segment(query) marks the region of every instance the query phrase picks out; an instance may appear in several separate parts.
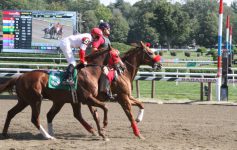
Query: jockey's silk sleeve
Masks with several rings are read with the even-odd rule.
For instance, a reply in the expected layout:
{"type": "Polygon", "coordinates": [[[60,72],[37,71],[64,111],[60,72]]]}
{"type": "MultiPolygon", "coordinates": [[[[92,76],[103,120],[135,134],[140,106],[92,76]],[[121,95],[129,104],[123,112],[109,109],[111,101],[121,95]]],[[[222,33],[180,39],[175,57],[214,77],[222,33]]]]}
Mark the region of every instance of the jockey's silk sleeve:
{"type": "Polygon", "coordinates": [[[80,50],[86,50],[87,47],[91,41],[90,40],[88,37],[84,37],[83,39],[82,37],[82,42],[80,46],[80,50]]]}

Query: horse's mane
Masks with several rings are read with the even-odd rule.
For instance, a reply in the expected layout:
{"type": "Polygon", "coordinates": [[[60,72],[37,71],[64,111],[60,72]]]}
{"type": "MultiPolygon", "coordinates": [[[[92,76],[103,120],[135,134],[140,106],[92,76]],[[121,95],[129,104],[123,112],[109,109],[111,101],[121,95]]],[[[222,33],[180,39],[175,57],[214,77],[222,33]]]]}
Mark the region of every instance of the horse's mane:
{"type": "Polygon", "coordinates": [[[124,53],[122,57],[121,56],[122,61],[125,61],[127,59],[133,54],[138,51],[141,47],[139,46],[134,47],[130,48],[127,52],[124,53]]]}
{"type": "Polygon", "coordinates": [[[90,54],[85,57],[86,60],[89,60],[94,59],[103,54],[109,51],[110,50],[100,50],[100,51],[90,54]]]}

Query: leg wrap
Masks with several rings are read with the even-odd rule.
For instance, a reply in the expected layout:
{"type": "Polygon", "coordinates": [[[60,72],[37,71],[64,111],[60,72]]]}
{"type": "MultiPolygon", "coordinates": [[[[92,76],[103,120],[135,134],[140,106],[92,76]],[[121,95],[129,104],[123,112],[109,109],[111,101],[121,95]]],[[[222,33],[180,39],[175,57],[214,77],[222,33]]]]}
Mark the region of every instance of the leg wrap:
{"type": "Polygon", "coordinates": [[[136,135],[134,136],[139,136],[140,134],[140,132],[137,126],[136,122],[132,122],[131,126],[132,126],[134,134],[136,135]]]}

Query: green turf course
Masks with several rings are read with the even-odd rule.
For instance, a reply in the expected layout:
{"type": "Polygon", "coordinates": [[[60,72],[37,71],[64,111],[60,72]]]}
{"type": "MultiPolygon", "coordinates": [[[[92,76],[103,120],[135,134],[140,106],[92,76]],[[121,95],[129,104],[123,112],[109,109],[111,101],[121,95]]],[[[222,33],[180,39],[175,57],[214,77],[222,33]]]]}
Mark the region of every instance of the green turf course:
{"type": "MultiPolygon", "coordinates": [[[[200,83],[196,82],[177,82],[179,83],[174,82],[160,81],[156,81],[155,84],[155,95],[154,99],[163,100],[168,100],[166,101],[173,100],[191,100],[196,101],[200,100],[200,83]]],[[[140,97],[143,98],[151,98],[151,81],[139,81],[140,89],[140,97]]],[[[237,84],[235,87],[231,84],[228,85],[229,93],[229,101],[236,102],[237,102],[237,84]]],[[[212,100],[215,101],[216,99],[216,87],[215,83],[212,83],[212,100]]],[[[136,96],[136,85],[134,80],[133,85],[133,96],[137,97],[136,96]]],[[[206,97],[204,97],[204,100],[206,100],[206,97]]]]}
{"type": "MultiPolygon", "coordinates": [[[[153,99],[164,100],[168,100],[166,101],[173,100],[200,100],[200,83],[196,82],[195,83],[191,82],[179,82],[177,85],[176,82],[158,81],[156,81],[155,92],[155,98],[153,99]]],[[[175,59],[191,61],[212,60],[212,57],[208,56],[204,54],[197,57],[197,53],[195,52],[191,52],[191,56],[187,58],[184,54],[184,51],[177,51],[177,55],[175,56],[171,56],[169,51],[164,51],[162,57],[166,59],[175,59]]],[[[5,59],[0,61],[1,62],[21,63],[38,64],[43,64],[41,63],[50,64],[66,64],[65,60],[60,62],[57,60],[22,60],[20,61],[15,59],[13,60],[5,59]]],[[[64,57],[63,55],[55,54],[35,54],[13,53],[0,53],[0,56],[13,57],[45,57],[50,58],[48,57],[55,58],[64,57]]],[[[151,81],[140,81],[140,94],[141,98],[151,98],[151,81]]],[[[237,84],[236,87],[231,84],[228,85],[229,89],[229,101],[237,102],[237,84]]],[[[186,67],[187,64],[183,63],[163,63],[163,67],[186,67]]],[[[208,65],[202,65],[204,66],[197,65],[196,68],[215,68],[218,66],[215,64],[212,64],[208,65]]],[[[216,95],[215,83],[212,83],[212,100],[216,100],[215,94],[216,95]]],[[[19,68],[31,68],[35,69],[37,67],[25,66],[19,66],[19,68]]],[[[136,96],[135,83],[133,87],[134,88],[133,93],[134,96],[136,96]]],[[[40,67],[43,69],[50,69],[55,67],[40,67]]],[[[208,70],[204,72],[211,73],[213,72],[208,70]]],[[[172,70],[165,70],[167,71],[174,72],[174,70],[170,69],[172,70]]],[[[5,68],[11,66],[4,66],[5,68]]],[[[236,65],[232,66],[236,68],[236,65]]],[[[60,69],[64,69],[63,67],[60,69]]],[[[144,70],[142,71],[146,71],[148,70],[144,70]]],[[[206,99],[206,97],[203,98],[206,99]]]]}

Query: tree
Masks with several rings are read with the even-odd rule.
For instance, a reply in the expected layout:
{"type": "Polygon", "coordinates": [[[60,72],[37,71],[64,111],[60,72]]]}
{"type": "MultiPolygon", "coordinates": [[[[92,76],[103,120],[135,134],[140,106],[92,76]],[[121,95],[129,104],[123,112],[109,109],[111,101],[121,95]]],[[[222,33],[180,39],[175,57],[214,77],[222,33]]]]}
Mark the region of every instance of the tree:
{"type": "Polygon", "coordinates": [[[75,11],[82,13],[83,13],[88,10],[95,10],[97,6],[101,5],[100,4],[100,1],[98,0],[66,0],[68,1],[64,4],[66,4],[68,8],[68,10],[75,11]]]}
{"type": "Polygon", "coordinates": [[[159,2],[154,12],[155,15],[153,20],[152,18],[150,24],[160,33],[160,35],[162,38],[166,43],[168,47],[169,50],[170,48],[170,47],[174,41],[179,41],[181,42],[185,40],[189,37],[190,29],[189,21],[189,17],[187,13],[181,10],[180,6],[169,4],[171,3],[163,2],[159,2]]]}
{"type": "Polygon", "coordinates": [[[1,0],[1,8],[4,10],[10,9],[14,10],[25,9],[26,8],[26,4],[27,0],[15,1],[17,0],[1,0]]]}
{"type": "MultiPolygon", "coordinates": [[[[218,32],[217,30],[218,26],[218,21],[217,23],[218,17],[218,10],[219,6],[217,2],[215,1],[210,1],[196,0],[194,1],[187,1],[187,3],[183,5],[183,10],[187,12],[189,14],[191,21],[190,21],[192,25],[191,32],[191,38],[189,39],[195,39],[196,43],[197,44],[203,46],[209,47],[215,45],[217,42],[218,38],[216,37],[218,32]]],[[[191,42],[190,40],[189,43],[191,42]]]]}
{"type": "Polygon", "coordinates": [[[200,34],[201,36],[200,35],[198,39],[197,37],[197,41],[196,41],[198,45],[201,45],[206,47],[210,47],[215,46],[215,45],[218,41],[218,28],[217,23],[218,25],[218,19],[216,15],[214,15],[208,14],[210,15],[206,15],[203,20],[202,24],[200,24],[199,36],[200,34]]]}
{"type": "Polygon", "coordinates": [[[112,19],[109,21],[111,26],[111,33],[110,38],[112,42],[119,42],[126,43],[127,41],[127,37],[129,29],[129,26],[126,20],[127,19],[124,19],[121,13],[114,13],[112,19]]]}
{"type": "Polygon", "coordinates": [[[47,5],[46,9],[49,10],[60,11],[62,11],[65,10],[63,11],[67,10],[67,7],[65,7],[65,3],[63,2],[62,2],[58,1],[60,2],[54,1],[51,3],[49,4],[51,5],[47,5]]]}
{"type": "Polygon", "coordinates": [[[103,5],[99,5],[95,10],[95,14],[98,20],[103,20],[108,22],[112,17],[112,13],[111,10],[103,5]]]}
{"type": "Polygon", "coordinates": [[[154,13],[153,13],[155,9],[156,1],[152,0],[147,1],[149,0],[143,1],[145,0],[141,1],[140,1],[133,5],[133,11],[131,11],[131,14],[129,18],[130,30],[128,36],[128,43],[138,42],[141,41],[149,42],[150,43],[155,44],[159,42],[159,34],[156,30],[155,28],[150,25],[150,20],[154,17],[154,13]]]}
{"type": "Polygon", "coordinates": [[[85,32],[90,33],[90,30],[94,27],[98,26],[98,22],[99,22],[97,18],[96,19],[95,11],[93,10],[88,10],[87,12],[86,10],[82,16],[82,20],[86,22],[83,23],[83,28],[82,32],[85,32]]]}
{"type": "Polygon", "coordinates": [[[237,0],[235,0],[231,3],[231,7],[234,13],[237,13],[237,0]]]}
{"type": "Polygon", "coordinates": [[[130,43],[136,42],[143,41],[151,43],[158,43],[159,41],[159,33],[156,32],[155,28],[154,28],[149,25],[149,21],[154,17],[154,14],[152,13],[146,12],[146,13],[139,17],[139,19],[134,24],[134,25],[129,33],[128,40],[129,44],[130,43]]]}

